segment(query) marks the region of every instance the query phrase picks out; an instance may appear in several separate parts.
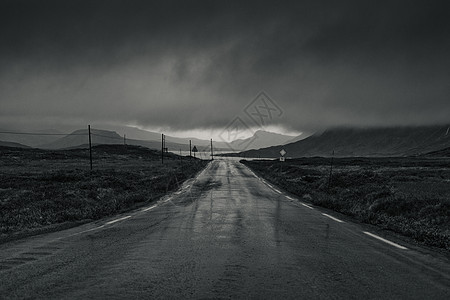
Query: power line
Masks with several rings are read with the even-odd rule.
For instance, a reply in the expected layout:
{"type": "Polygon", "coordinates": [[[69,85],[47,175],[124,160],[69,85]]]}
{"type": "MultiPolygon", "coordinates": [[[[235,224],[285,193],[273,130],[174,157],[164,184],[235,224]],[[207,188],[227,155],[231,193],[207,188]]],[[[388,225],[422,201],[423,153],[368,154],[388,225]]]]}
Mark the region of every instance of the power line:
{"type": "Polygon", "coordinates": [[[4,131],[0,131],[0,134],[7,134],[24,135],[41,135],[56,136],[60,136],[75,135],[79,136],[83,135],[83,136],[87,135],[87,133],[85,134],[67,133],[38,133],[20,132],[14,132],[4,131]]]}
{"type": "Polygon", "coordinates": [[[97,134],[91,132],[91,135],[96,136],[108,138],[112,139],[116,139],[119,140],[119,138],[122,142],[123,138],[122,137],[118,137],[108,136],[97,134]]]}
{"type": "MultiPolygon", "coordinates": [[[[6,134],[21,135],[25,135],[44,136],[86,136],[88,135],[87,131],[86,133],[40,133],[22,132],[2,131],[0,131],[0,134],[6,134]]],[[[124,138],[120,137],[115,137],[109,136],[93,133],[91,131],[91,135],[93,135],[108,138],[121,140],[124,138]]]]}

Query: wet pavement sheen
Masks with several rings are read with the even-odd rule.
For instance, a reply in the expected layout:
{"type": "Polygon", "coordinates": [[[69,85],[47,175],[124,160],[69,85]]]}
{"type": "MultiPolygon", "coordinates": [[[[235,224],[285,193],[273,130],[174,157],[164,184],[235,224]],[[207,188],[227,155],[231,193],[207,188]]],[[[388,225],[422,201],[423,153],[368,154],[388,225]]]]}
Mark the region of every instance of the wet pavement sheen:
{"type": "Polygon", "coordinates": [[[109,219],[54,233],[42,235],[0,245],[0,298],[84,299],[133,298],[149,299],[160,298],[232,299],[237,298],[272,299],[355,299],[368,298],[449,299],[450,289],[448,260],[415,250],[401,250],[365,235],[361,226],[347,221],[341,223],[327,217],[317,208],[309,208],[272,188],[237,161],[215,160],[196,178],[187,182],[175,193],[154,205],[109,219]]]}

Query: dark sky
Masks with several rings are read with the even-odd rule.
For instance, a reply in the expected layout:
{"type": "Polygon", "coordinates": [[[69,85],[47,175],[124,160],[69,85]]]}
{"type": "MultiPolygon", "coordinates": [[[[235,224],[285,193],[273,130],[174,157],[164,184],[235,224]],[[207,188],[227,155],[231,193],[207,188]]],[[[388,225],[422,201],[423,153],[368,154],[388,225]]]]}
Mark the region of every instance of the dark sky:
{"type": "Polygon", "coordinates": [[[287,130],[306,131],[341,125],[369,126],[450,123],[450,10],[445,1],[157,1],[93,1],[0,0],[0,125],[51,126],[108,122],[174,130],[221,129],[235,117],[243,115],[244,109],[261,90],[266,91],[282,111],[282,115],[272,119],[271,124],[287,130]]]}

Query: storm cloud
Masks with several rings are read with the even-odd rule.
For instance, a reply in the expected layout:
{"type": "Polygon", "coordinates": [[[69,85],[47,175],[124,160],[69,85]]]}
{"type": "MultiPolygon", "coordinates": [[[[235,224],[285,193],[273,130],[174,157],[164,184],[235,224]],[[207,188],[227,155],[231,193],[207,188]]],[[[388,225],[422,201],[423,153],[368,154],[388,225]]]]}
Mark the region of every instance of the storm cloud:
{"type": "Polygon", "coordinates": [[[145,127],[163,127],[175,130],[223,128],[247,106],[261,90],[266,91],[283,111],[282,117],[272,119],[272,124],[299,131],[346,125],[361,126],[434,124],[449,122],[450,106],[450,12],[445,1],[287,1],[277,3],[271,1],[36,1],[11,0],[0,3],[0,117],[3,123],[67,123],[108,122],[120,124],[134,124],[145,127]]]}

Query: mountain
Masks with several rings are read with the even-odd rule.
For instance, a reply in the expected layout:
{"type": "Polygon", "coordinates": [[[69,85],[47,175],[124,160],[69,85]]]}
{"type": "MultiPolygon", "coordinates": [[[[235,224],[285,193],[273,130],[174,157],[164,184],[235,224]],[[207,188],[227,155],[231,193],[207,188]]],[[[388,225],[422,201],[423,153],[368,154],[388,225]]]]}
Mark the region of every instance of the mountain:
{"type": "Polygon", "coordinates": [[[257,149],[265,147],[273,146],[278,145],[282,145],[293,139],[293,137],[276,133],[261,130],[257,130],[252,137],[245,139],[239,139],[229,143],[231,149],[235,150],[246,149],[257,149]]]}
{"type": "Polygon", "coordinates": [[[293,143],[304,139],[307,138],[307,137],[312,135],[312,133],[308,133],[304,132],[300,134],[301,135],[296,136],[293,138],[287,141],[285,144],[293,143]]]}
{"type": "MultiPolygon", "coordinates": [[[[73,132],[52,142],[44,144],[39,145],[38,148],[49,149],[60,149],[77,147],[81,145],[86,145],[89,143],[88,130],[86,129],[81,129],[73,132]]],[[[123,144],[123,138],[115,132],[103,130],[91,129],[91,140],[93,145],[102,144],[123,144]]]]}
{"type": "Polygon", "coordinates": [[[4,147],[8,147],[23,148],[32,148],[30,147],[19,143],[4,141],[0,141],[0,146],[4,147]]]}
{"type": "MultiPolygon", "coordinates": [[[[136,145],[154,149],[161,149],[161,140],[139,140],[126,138],[126,140],[116,132],[107,130],[91,129],[91,141],[92,145],[107,144],[122,144],[125,142],[129,145],[136,145]]],[[[89,140],[87,128],[74,131],[70,134],[50,143],[39,145],[39,148],[48,149],[59,149],[80,148],[84,148],[88,147],[89,140]]],[[[166,147],[170,150],[174,150],[178,151],[180,149],[184,151],[189,151],[189,144],[182,144],[166,142],[166,147]]],[[[160,134],[158,138],[161,138],[160,134]]]]}
{"type": "MultiPolygon", "coordinates": [[[[293,142],[292,138],[299,139],[305,135],[295,137],[259,130],[250,138],[237,140],[229,143],[224,141],[216,140],[213,141],[215,151],[228,151],[233,150],[240,151],[248,149],[255,149],[287,143],[289,141],[293,142]]],[[[112,131],[115,131],[122,136],[125,134],[128,139],[132,139],[146,141],[161,141],[161,133],[157,133],[128,126],[101,125],[103,129],[104,127],[112,131]]],[[[185,138],[174,137],[165,135],[166,144],[171,143],[186,145],[189,145],[189,140],[191,140],[192,146],[196,145],[198,149],[210,149],[210,140],[205,140],[191,137],[185,138]]]]}
{"type": "MultiPolygon", "coordinates": [[[[126,143],[130,145],[138,145],[156,149],[161,149],[161,134],[126,126],[122,127],[118,126],[106,126],[109,128],[117,128],[117,130],[103,130],[91,128],[91,139],[93,145],[102,144],[124,144],[124,133],[126,136],[126,143]]],[[[213,144],[215,151],[228,151],[232,150],[239,151],[246,149],[254,149],[276,145],[284,144],[289,141],[294,137],[260,130],[259,129],[251,138],[238,140],[229,143],[214,140],[213,144]]],[[[53,141],[37,144],[35,147],[46,149],[58,149],[86,147],[88,144],[88,129],[79,129],[63,137],[57,136],[51,136],[53,141]]],[[[165,136],[166,146],[170,151],[189,151],[189,140],[191,140],[192,147],[196,145],[200,152],[206,151],[210,151],[210,140],[205,140],[194,138],[181,138],[165,136]]]]}
{"type": "Polygon", "coordinates": [[[17,143],[33,147],[36,147],[40,145],[50,143],[55,141],[60,138],[61,138],[60,134],[62,134],[60,131],[52,129],[45,130],[39,130],[33,131],[31,135],[27,132],[8,130],[0,130],[0,131],[5,133],[0,133],[0,140],[5,141],[17,143]],[[7,132],[15,132],[13,133],[6,133],[7,132]]]}
{"type": "Polygon", "coordinates": [[[279,151],[283,148],[287,152],[286,157],[331,156],[334,150],[336,156],[346,157],[353,156],[396,156],[417,155],[450,147],[450,135],[448,126],[422,126],[420,127],[399,127],[369,128],[338,128],[327,130],[322,133],[313,135],[299,141],[282,146],[269,147],[256,150],[245,151],[238,154],[247,157],[280,157],[279,151]]]}

